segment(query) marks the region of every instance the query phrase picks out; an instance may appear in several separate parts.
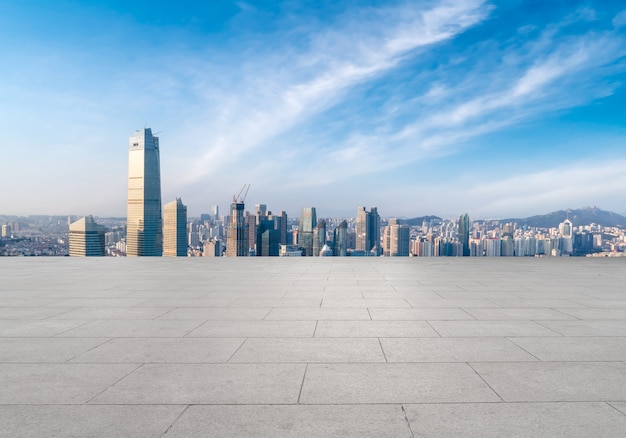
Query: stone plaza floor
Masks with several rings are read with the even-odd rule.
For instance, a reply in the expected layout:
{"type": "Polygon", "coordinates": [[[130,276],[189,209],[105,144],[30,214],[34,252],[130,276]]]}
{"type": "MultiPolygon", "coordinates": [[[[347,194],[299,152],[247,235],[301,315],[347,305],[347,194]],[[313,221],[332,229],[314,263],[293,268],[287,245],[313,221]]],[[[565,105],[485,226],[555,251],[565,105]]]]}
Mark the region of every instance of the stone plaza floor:
{"type": "Polygon", "coordinates": [[[626,437],[626,259],[541,258],[258,258],[6,258],[0,260],[0,437],[333,437],[626,437]]]}

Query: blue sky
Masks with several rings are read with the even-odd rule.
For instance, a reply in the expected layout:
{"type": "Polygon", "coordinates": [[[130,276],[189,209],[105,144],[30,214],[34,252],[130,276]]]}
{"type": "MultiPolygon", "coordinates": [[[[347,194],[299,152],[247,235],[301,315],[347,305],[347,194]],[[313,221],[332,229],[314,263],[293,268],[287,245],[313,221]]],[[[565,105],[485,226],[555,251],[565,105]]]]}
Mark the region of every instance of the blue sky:
{"type": "Polygon", "coordinates": [[[126,215],[127,141],[133,130],[148,126],[160,136],[163,203],[180,196],[193,216],[217,203],[223,210],[245,182],[251,184],[246,204],[265,203],[270,210],[297,215],[303,206],[316,206],[319,216],[354,216],[358,205],[377,205],[382,216],[410,217],[430,214],[451,217],[467,211],[473,218],[526,216],[560,209],[594,205],[626,214],[626,4],[622,1],[492,1],[470,0],[396,1],[151,1],[0,1],[0,214],[63,214],[126,215]]]}

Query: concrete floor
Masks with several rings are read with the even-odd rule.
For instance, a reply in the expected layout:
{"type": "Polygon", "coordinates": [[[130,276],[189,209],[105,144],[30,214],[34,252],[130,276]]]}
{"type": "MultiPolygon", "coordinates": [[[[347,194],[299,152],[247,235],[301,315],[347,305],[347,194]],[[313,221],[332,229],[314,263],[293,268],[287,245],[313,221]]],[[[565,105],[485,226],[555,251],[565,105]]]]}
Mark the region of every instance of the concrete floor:
{"type": "Polygon", "coordinates": [[[0,436],[39,437],[160,437],[328,436],[389,437],[622,437],[626,436],[626,259],[400,258],[259,258],[221,259],[8,258],[0,260],[0,436]]]}

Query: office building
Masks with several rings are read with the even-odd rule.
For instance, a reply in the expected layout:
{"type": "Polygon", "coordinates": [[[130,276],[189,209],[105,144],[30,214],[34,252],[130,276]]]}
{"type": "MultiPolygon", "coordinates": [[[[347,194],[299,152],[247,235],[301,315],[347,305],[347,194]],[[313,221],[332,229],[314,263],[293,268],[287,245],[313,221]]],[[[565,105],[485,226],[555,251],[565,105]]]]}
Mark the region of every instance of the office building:
{"type": "Polygon", "coordinates": [[[177,199],[165,205],[163,209],[164,220],[163,231],[163,256],[187,256],[187,238],[186,234],[187,226],[187,207],[182,202],[180,198],[175,198],[177,199]]]}
{"type": "Polygon", "coordinates": [[[383,252],[385,256],[409,256],[410,248],[409,246],[410,242],[410,235],[408,226],[399,223],[398,219],[390,219],[387,228],[385,226],[383,242],[383,252]]]}
{"type": "Polygon", "coordinates": [[[249,247],[248,242],[249,238],[248,227],[244,215],[245,204],[234,198],[231,207],[231,213],[228,221],[227,234],[226,256],[230,257],[243,256],[248,256],[249,252],[249,247]]]}
{"type": "Polygon", "coordinates": [[[256,256],[280,256],[280,231],[275,228],[275,224],[273,220],[265,219],[258,224],[256,238],[257,238],[256,249],[256,256]]]}
{"type": "Polygon", "coordinates": [[[326,221],[322,218],[317,224],[313,231],[313,250],[312,252],[314,256],[319,256],[322,249],[326,243],[326,221]]]}
{"type": "Polygon", "coordinates": [[[359,207],[357,212],[356,223],[356,251],[362,251],[367,256],[376,256],[380,255],[380,219],[376,207],[372,207],[369,212],[363,207],[359,207]]]}
{"type": "Polygon", "coordinates": [[[91,215],[89,215],[70,224],[69,229],[69,256],[105,256],[105,227],[96,223],[91,215]]]}
{"type": "Polygon", "coordinates": [[[333,256],[346,256],[347,254],[348,243],[347,228],[347,223],[344,219],[335,229],[333,233],[333,256]]]}
{"type": "Polygon", "coordinates": [[[221,242],[218,240],[208,240],[203,243],[203,257],[221,257],[221,242]]]}
{"type": "Polygon", "coordinates": [[[460,216],[459,220],[458,229],[458,234],[459,240],[462,245],[462,254],[458,255],[466,256],[470,256],[470,248],[469,244],[470,230],[470,220],[468,215],[469,214],[465,213],[460,216]]]}
{"type": "Polygon", "coordinates": [[[303,251],[303,256],[313,256],[313,230],[317,223],[316,212],[315,207],[303,207],[301,213],[299,220],[298,235],[298,245],[303,251]]]}
{"type": "Polygon", "coordinates": [[[128,256],[162,256],[163,247],[161,193],[160,174],[159,141],[158,137],[153,136],[150,127],[133,132],[129,140],[128,206],[127,215],[127,233],[126,244],[128,256]]]}

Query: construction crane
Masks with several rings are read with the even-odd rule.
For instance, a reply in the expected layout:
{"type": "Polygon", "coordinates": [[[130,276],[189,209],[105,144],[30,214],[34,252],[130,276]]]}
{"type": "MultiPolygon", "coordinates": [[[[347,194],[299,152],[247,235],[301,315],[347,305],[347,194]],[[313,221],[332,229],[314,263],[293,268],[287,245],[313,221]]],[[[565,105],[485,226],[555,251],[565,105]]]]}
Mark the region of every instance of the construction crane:
{"type": "Polygon", "coordinates": [[[250,187],[250,184],[244,184],[239,193],[235,195],[233,195],[233,203],[241,203],[243,204],[247,195],[248,191],[250,187]]]}

